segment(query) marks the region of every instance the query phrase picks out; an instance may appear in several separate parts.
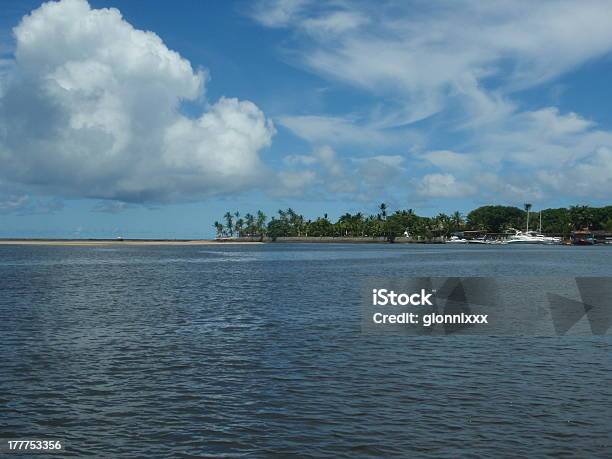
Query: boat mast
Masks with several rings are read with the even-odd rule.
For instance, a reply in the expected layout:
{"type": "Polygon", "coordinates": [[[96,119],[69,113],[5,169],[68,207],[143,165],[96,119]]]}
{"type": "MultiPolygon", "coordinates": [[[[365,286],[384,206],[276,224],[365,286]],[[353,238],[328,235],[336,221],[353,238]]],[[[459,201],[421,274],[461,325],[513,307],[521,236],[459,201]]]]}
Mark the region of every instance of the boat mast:
{"type": "Polygon", "coordinates": [[[540,209],[539,216],[539,234],[543,233],[542,232],[542,212],[540,209]]]}

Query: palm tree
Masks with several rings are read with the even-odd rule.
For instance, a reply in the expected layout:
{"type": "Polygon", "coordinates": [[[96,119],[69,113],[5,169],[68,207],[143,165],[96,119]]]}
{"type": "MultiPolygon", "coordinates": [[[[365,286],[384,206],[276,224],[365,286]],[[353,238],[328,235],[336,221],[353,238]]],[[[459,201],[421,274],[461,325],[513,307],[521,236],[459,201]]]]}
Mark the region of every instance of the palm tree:
{"type": "Polygon", "coordinates": [[[234,227],[233,224],[233,217],[232,215],[229,211],[225,213],[224,218],[226,222],[226,226],[227,230],[228,231],[230,236],[233,236],[234,227]]]}
{"type": "Polygon", "coordinates": [[[216,232],[216,236],[217,238],[221,238],[223,235],[224,226],[220,222],[216,221],[215,220],[214,225],[216,232]]]}
{"type": "Polygon", "coordinates": [[[433,219],[433,221],[436,230],[441,233],[445,236],[449,236],[452,221],[451,217],[441,212],[438,216],[433,219]]]}
{"type": "Polygon", "coordinates": [[[257,215],[256,223],[256,227],[257,231],[262,238],[265,234],[265,228],[267,217],[261,210],[258,210],[257,215]]]}
{"type": "Polygon", "coordinates": [[[354,227],[355,234],[359,233],[362,237],[364,236],[365,228],[365,223],[363,214],[359,211],[354,217],[354,227]]]}
{"type": "Polygon", "coordinates": [[[382,219],[385,220],[387,215],[387,206],[384,202],[380,204],[379,208],[381,212],[382,219]]]}
{"type": "Polygon", "coordinates": [[[252,236],[255,231],[255,218],[252,214],[248,213],[245,216],[246,231],[248,236],[252,236]]]}
{"type": "Polygon", "coordinates": [[[463,227],[464,223],[464,219],[462,215],[459,211],[457,211],[453,213],[451,217],[453,225],[454,230],[457,231],[461,229],[463,227]]]}
{"type": "Polygon", "coordinates": [[[244,221],[243,219],[238,217],[239,213],[237,211],[235,214],[237,217],[235,224],[235,230],[238,237],[241,237],[243,232],[244,221]]]}
{"type": "Polygon", "coordinates": [[[292,208],[288,208],[286,212],[289,222],[290,226],[295,234],[300,237],[304,219],[302,215],[297,214],[292,208]]]}
{"type": "Polygon", "coordinates": [[[532,207],[532,204],[530,203],[525,203],[524,206],[524,208],[527,214],[526,221],[526,230],[528,233],[529,229],[529,221],[530,211],[532,207]]]}
{"type": "Polygon", "coordinates": [[[353,217],[350,213],[346,213],[339,218],[337,223],[335,224],[340,228],[341,232],[341,236],[348,236],[350,231],[352,234],[352,223],[353,217]]]}

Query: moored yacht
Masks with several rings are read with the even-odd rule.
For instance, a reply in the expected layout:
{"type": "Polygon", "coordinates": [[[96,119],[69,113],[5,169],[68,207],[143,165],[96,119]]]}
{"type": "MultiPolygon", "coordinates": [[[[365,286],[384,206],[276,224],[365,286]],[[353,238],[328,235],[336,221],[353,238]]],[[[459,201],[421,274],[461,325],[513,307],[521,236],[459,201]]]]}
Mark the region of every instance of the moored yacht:
{"type": "Polygon", "coordinates": [[[518,244],[516,243],[525,244],[557,244],[561,243],[561,238],[546,236],[536,231],[524,232],[516,230],[516,232],[507,239],[507,244],[518,244]]]}
{"type": "Polygon", "coordinates": [[[527,213],[527,227],[525,232],[514,229],[511,229],[516,232],[507,239],[507,243],[512,244],[520,243],[521,244],[545,244],[549,245],[562,243],[562,239],[557,237],[545,236],[542,232],[542,214],[540,210],[539,215],[539,231],[529,231],[529,212],[530,204],[526,204],[525,206],[527,213]]]}

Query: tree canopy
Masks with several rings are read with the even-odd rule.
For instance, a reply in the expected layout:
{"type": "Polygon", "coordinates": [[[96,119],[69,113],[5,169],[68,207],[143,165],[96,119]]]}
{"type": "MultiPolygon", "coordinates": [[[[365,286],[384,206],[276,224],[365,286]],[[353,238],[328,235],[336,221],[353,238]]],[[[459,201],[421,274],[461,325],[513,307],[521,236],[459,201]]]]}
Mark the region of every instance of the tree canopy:
{"type": "MultiPolygon", "coordinates": [[[[475,230],[492,233],[504,232],[513,229],[526,229],[527,212],[530,212],[530,228],[538,228],[540,211],[531,211],[533,205],[525,204],[524,209],[510,206],[492,205],[483,206],[473,210],[465,217],[458,211],[450,215],[441,213],[433,217],[417,216],[412,209],[400,210],[391,213],[387,204],[383,203],[378,206],[378,212],[373,215],[367,215],[361,212],[343,214],[334,222],[326,215],[309,220],[291,208],[281,209],[270,219],[261,211],[242,215],[238,212],[226,212],[221,221],[214,222],[217,237],[254,237],[275,239],[279,237],[366,237],[385,238],[391,241],[398,237],[405,235],[417,240],[424,240],[442,236],[447,237],[454,233],[469,230],[475,230]]],[[[585,228],[612,231],[612,206],[597,208],[586,206],[573,206],[568,208],[546,209],[541,211],[542,231],[547,234],[569,235],[572,231],[585,228]]]]}

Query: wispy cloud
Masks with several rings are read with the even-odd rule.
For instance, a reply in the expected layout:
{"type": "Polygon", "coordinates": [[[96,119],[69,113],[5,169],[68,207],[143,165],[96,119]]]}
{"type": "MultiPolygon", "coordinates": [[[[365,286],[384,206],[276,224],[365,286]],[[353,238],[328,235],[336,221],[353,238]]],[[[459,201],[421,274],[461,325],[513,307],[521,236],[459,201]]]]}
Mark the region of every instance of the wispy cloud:
{"type": "Polygon", "coordinates": [[[136,207],[135,205],[128,203],[120,201],[100,201],[92,208],[92,212],[96,212],[114,214],[118,214],[127,211],[128,209],[136,207]]]}
{"type": "Polygon", "coordinates": [[[25,194],[18,194],[16,195],[0,195],[0,214],[32,215],[43,214],[49,214],[61,211],[64,207],[63,201],[57,198],[41,198],[35,197],[25,194]]]}
{"type": "Polygon", "coordinates": [[[314,144],[319,145],[328,144],[336,146],[357,145],[362,145],[378,147],[411,144],[413,148],[417,148],[423,143],[423,136],[415,130],[390,130],[375,126],[363,120],[359,120],[349,116],[345,117],[312,115],[303,116],[282,116],[277,118],[277,123],[293,132],[297,136],[314,144]]]}
{"type": "MultiPolygon", "coordinates": [[[[413,153],[403,171],[408,186],[418,186],[420,195],[441,198],[481,195],[505,197],[574,195],[612,197],[612,172],[605,162],[612,148],[612,131],[577,113],[546,105],[525,109],[520,98],[521,91],[529,88],[546,92],[548,103],[558,101],[560,89],[567,90],[567,82],[560,86],[557,79],[585,64],[612,53],[612,11],[607,0],[533,2],[521,0],[491,4],[474,0],[445,2],[434,5],[423,2],[336,2],[329,4],[305,3],[281,25],[291,32],[289,44],[293,63],[330,80],[367,93],[361,112],[370,114],[367,118],[356,118],[351,115],[282,116],[278,122],[314,145],[327,143],[337,146],[386,146],[400,147],[413,153]],[[426,129],[416,122],[430,119],[435,118],[426,129]],[[562,185],[565,180],[576,184],[570,189],[562,185]],[[324,27],[337,22],[346,26],[324,27]]],[[[258,5],[261,12],[275,3],[266,2],[258,5]]]]}
{"type": "MultiPolygon", "coordinates": [[[[578,2],[565,1],[537,2],[519,0],[492,4],[480,1],[446,2],[435,6],[424,3],[413,4],[402,2],[349,3],[337,2],[323,9],[317,4],[309,6],[302,4],[298,14],[286,15],[284,22],[274,24],[304,31],[308,24],[332,22],[338,17],[352,17],[355,27],[330,29],[326,34],[324,26],[315,34],[296,40],[294,47],[304,65],[323,75],[382,94],[392,93],[415,103],[418,107],[443,108],[445,99],[452,95],[469,98],[479,98],[483,83],[494,77],[499,80],[498,85],[508,91],[532,86],[552,79],[594,58],[608,53],[612,47],[612,30],[609,26],[610,16],[607,0],[578,2]],[[359,33],[353,33],[356,26],[360,26],[359,33]]],[[[259,3],[257,19],[281,8],[285,1],[259,3]]]]}

